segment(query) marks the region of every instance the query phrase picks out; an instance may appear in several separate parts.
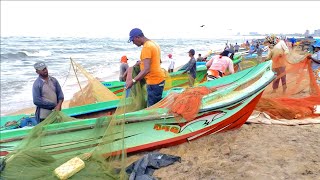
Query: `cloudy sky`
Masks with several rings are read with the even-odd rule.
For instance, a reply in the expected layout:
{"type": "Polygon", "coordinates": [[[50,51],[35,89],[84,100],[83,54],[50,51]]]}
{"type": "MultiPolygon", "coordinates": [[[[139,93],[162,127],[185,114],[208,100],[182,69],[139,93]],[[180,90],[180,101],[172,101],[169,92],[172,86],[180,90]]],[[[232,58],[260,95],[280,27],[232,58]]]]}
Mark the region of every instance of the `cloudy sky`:
{"type": "Polygon", "coordinates": [[[307,28],[312,32],[316,29],[320,29],[319,17],[320,1],[284,1],[280,2],[276,1],[176,1],[100,1],[71,1],[67,2],[63,1],[11,1],[1,1],[1,36],[65,36],[100,37],[127,38],[129,31],[133,28],[138,27],[142,29],[147,37],[158,38],[192,37],[197,38],[215,37],[225,35],[234,34],[238,32],[244,34],[249,32],[270,33],[304,33],[307,28]],[[202,29],[199,25],[205,25],[202,29]]]}

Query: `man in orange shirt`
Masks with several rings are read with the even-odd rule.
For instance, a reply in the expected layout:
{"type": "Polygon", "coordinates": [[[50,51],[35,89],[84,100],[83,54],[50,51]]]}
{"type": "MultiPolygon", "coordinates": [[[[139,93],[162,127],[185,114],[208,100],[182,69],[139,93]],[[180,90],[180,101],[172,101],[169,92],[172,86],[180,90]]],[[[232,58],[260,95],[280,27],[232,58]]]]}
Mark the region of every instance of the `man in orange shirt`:
{"type": "Polygon", "coordinates": [[[147,92],[148,96],[147,101],[148,107],[154,105],[162,99],[162,93],[164,88],[165,80],[165,75],[161,68],[160,64],[161,60],[161,53],[159,45],[153,41],[145,37],[142,31],[137,28],[135,28],[130,31],[129,35],[130,37],[128,41],[129,43],[132,42],[138,47],[143,46],[141,51],[140,58],[141,62],[140,67],[141,70],[139,74],[129,82],[126,84],[126,88],[131,88],[135,82],[140,80],[144,78],[147,84],[147,92]]]}

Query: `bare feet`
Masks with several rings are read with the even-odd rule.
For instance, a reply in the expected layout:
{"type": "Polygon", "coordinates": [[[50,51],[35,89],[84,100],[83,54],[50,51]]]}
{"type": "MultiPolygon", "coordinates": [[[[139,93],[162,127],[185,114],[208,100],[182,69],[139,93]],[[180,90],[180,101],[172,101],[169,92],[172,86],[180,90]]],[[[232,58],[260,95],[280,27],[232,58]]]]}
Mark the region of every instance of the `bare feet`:
{"type": "Polygon", "coordinates": [[[283,86],[283,94],[285,94],[286,93],[287,85],[283,85],[282,88],[283,86]]]}

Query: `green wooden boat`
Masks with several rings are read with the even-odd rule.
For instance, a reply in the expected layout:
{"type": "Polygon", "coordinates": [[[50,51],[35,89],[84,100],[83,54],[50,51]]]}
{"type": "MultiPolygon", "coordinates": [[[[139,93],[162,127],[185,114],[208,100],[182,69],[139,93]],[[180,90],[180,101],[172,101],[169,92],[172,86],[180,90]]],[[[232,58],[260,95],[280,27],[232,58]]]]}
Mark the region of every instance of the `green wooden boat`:
{"type": "MultiPolygon", "coordinates": [[[[195,118],[189,121],[183,119],[177,122],[167,108],[161,107],[153,110],[147,109],[120,115],[116,117],[117,122],[124,119],[125,123],[124,140],[125,148],[128,153],[175,145],[202,137],[206,135],[240,127],[244,124],[251,114],[260,98],[264,90],[273,80],[275,76],[271,69],[271,60],[250,68],[213,81],[207,81],[199,86],[216,87],[217,91],[210,93],[202,98],[200,110],[195,118]]],[[[102,137],[104,132],[99,135],[93,128],[99,119],[91,118],[78,121],[50,124],[43,127],[43,131],[46,132],[45,141],[41,142],[41,148],[55,157],[89,152],[93,148],[103,140],[96,137],[102,137]]],[[[12,152],[29,133],[33,129],[30,127],[4,131],[0,131],[0,137],[1,155],[5,155],[9,152],[12,152]]],[[[119,145],[105,153],[120,152],[119,145]]],[[[114,132],[113,138],[121,138],[121,133],[114,132]]],[[[184,88],[175,88],[170,91],[183,92],[184,88]]],[[[109,119],[106,119],[101,127],[108,124],[109,119]]],[[[122,143],[120,140],[113,143],[122,143]]]]}
{"type": "MultiPolygon", "coordinates": [[[[78,106],[62,109],[62,112],[69,116],[84,119],[82,118],[97,117],[104,116],[113,114],[113,113],[117,107],[119,100],[111,100],[113,101],[99,102],[93,104],[89,104],[81,106],[78,106]]],[[[21,120],[26,119],[34,118],[34,116],[30,114],[19,114],[21,115],[16,115],[2,116],[0,123],[0,131],[5,130],[19,128],[21,120]]],[[[182,74],[182,71],[179,71],[171,73],[170,74],[171,81],[170,79],[171,84],[165,84],[165,91],[169,90],[169,87],[184,87],[188,86],[188,77],[186,74],[182,74]]],[[[109,82],[101,82],[118,96],[122,96],[124,88],[124,82],[114,81],[109,82]]],[[[206,67],[202,65],[197,66],[197,72],[196,83],[201,83],[206,81],[206,67]]]]}
{"type": "MultiPolygon", "coordinates": [[[[172,79],[172,84],[165,84],[164,91],[168,90],[172,87],[184,87],[188,85],[188,80],[186,75],[184,74],[179,70],[179,71],[174,72],[170,73],[171,81],[172,79]]],[[[111,81],[107,82],[102,82],[102,84],[119,97],[122,97],[124,89],[125,82],[115,81],[111,81]]],[[[205,66],[202,65],[204,64],[197,64],[197,68],[196,81],[200,83],[205,81],[206,79],[206,70],[205,66]]]]}

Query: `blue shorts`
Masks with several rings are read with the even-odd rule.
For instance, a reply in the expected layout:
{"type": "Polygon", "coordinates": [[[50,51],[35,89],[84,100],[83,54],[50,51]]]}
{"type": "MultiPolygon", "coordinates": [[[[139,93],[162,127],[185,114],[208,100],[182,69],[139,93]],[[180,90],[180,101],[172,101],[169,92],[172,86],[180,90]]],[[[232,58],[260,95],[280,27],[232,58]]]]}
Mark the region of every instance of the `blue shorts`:
{"type": "Polygon", "coordinates": [[[124,85],[124,89],[126,96],[125,95],[126,98],[129,97],[131,88],[126,89],[126,82],[124,85]]]}
{"type": "Polygon", "coordinates": [[[162,82],[158,84],[148,85],[147,84],[147,88],[148,100],[147,99],[148,107],[149,107],[155,104],[161,100],[162,99],[162,95],[164,87],[165,81],[162,81],[162,82]]]}

